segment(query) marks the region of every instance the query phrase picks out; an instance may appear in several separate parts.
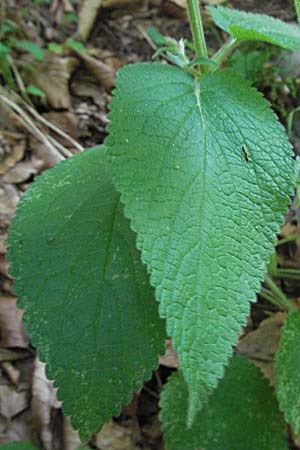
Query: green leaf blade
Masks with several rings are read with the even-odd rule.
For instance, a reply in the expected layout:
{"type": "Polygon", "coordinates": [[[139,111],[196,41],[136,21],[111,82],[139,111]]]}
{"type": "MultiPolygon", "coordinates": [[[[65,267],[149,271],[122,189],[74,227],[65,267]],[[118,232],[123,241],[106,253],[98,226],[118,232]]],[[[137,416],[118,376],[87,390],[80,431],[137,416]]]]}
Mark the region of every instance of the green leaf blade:
{"type": "Polygon", "coordinates": [[[19,48],[21,48],[31,53],[38,61],[42,61],[44,58],[44,53],[42,48],[38,45],[32,42],[25,40],[17,40],[16,42],[16,46],[19,48]]]}
{"type": "Polygon", "coordinates": [[[254,301],[275,241],[275,233],[289,202],[293,172],[290,146],[281,127],[266,101],[245,81],[226,72],[218,72],[202,77],[198,86],[185,72],[173,67],[154,63],[133,65],[119,71],[115,95],[112,105],[110,135],[106,142],[111,156],[113,179],[125,205],[125,212],[138,236],[137,242],[151,275],[151,283],[155,287],[162,317],[167,319],[167,330],[179,355],[180,366],[189,385],[191,399],[190,418],[223,374],[223,368],[232,352],[232,348],[249,311],[249,301],[254,301]]]}
{"type": "Polygon", "coordinates": [[[214,7],[210,6],[206,8],[210,13],[216,25],[225,31],[238,39],[255,40],[264,41],[291,50],[300,50],[300,26],[288,24],[280,20],[267,15],[251,13],[232,9],[221,6],[214,7]]]}
{"type": "Polygon", "coordinates": [[[106,168],[103,150],[95,148],[74,157],[42,175],[22,198],[10,231],[8,258],[12,261],[11,272],[16,278],[15,290],[19,297],[19,305],[26,310],[24,319],[35,346],[39,347],[41,359],[47,363],[47,374],[59,388],[58,396],[63,402],[63,410],[66,415],[71,415],[73,427],[80,430],[82,440],[86,439],[114,415],[118,415],[122,404],[128,403],[134,391],[140,389],[144,379],[151,377],[151,371],[157,367],[157,355],[163,351],[164,323],[159,318],[156,302],[145,270],[140,261],[140,255],[135,246],[135,236],[123,214],[123,209],[106,168]]]}
{"type": "Polygon", "coordinates": [[[31,84],[26,87],[26,92],[32,95],[40,97],[45,97],[45,93],[42,90],[31,84]]]}
{"type": "Polygon", "coordinates": [[[187,386],[180,372],[171,376],[163,390],[160,403],[161,409],[160,417],[163,423],[164,439],[166,450],[196,450],[200,448],[204,450],[228,450],[253,449],[268,450],[273,449],[286,450],[287,446],[285,425],[279,412],[274,392],[268,385],[268,381],[264,379],[260,371],[245,359],[241,357],[233,357],[228,366],[224,378],[209,398],[208,402],[197,415],[191,429],[187,428],[185,419],[188,408],[188,393],[187,386]]]}
{"type": "Polygon", "coordinates": [[[0,445],[0,450],[1,448],[4,450],[36,450],[38,449],[31,444],[26,442],[20,442],[16,441],[16,442],[7,443],[7,444],[0,445]]]}
{"type": "Polygon", "coordinates": [[[275,361],[275,371],[276,377],[275,382],[276,392],[280,409],[284,413],[286,421],[291,425],[296,435],[299,434],[300,428],[300,386],[299,363],[300,354],[299,350],[300,328],[300,316],[298,312],[291,312],[288,316],[284,324],[281,334],[279,349],[276,354],[275,361]]]}

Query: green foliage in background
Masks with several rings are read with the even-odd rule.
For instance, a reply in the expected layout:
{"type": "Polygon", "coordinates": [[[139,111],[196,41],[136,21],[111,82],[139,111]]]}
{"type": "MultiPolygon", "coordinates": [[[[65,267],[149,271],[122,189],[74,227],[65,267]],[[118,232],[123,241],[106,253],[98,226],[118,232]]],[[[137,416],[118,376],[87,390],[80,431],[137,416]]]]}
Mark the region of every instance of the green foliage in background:
{"type": "Polygon", "coordinates": [[[35,447],[29,443],[25,442],[11,442],[11,443],[0,445],[0,449],[7,450],[37,450],[36,447],[35,447]]]}
{"type": "Polygon", "coordinates": [[[297,312],[291,312],[288,316],[283,327],[279,349],[276,355],[275,367],[276,375],[276,390],[280,408],[283,412],[288,423],[290,423],[295,433],[299,435],[300,429],[300,373],[298,369],[300,356],[299,342],[300,338],[300,314],[297,312]]]}
{"type": "Polygon", "coordinates": [[[216,389],[210,397],[207,403],[197,415],[192,428],[187,428],[185,419],[188,407],[188,391],[187,386],[180,372],[174,374],[165,386],[161,399],[161,419],[163,423],[164,439],[166,450],[196,450],[200,448],[204,450],[230,450],[251,449],[268,450],[272,449],[281,450],[286,450],[286,434],[283,421],[273,392],[261,372],[245,359],[239,356],[234,356],[231,360],[223,378],[216,389]]]}

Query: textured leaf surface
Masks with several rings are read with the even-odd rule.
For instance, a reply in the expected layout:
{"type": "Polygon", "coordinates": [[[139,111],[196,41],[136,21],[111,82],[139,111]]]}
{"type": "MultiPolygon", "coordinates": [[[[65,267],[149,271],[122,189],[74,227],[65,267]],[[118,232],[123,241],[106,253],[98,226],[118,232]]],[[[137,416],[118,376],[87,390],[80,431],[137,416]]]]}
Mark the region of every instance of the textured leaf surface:
{"type": "Polygon", "coordinates": [[[94,149],[74,157],[41,176],[23,196],[10,231],[9,244],[9,258],[12,262],[11,273],[16,277],[15,290],[19,297],[19,305],[26,309],[25,322],[34,344],[39,347],[42,360],[47,362],[47,373],[59,388],[59,398],[64,401],[64,413],[72,416],[73,427],[79,428],[83,439],[97,430],[113,415],[119,413],[120,405],[128,402],[134,390],[140,389],[143,380],[151,375],[151,371],[157,366],[157,354],[163,350],[164,324],[159,318],[157,305],[144,267],[140,261],[140,254],[135,248],[135,236],[123,214],[118,195],[114,189],[104,163],[103,150],[94,149]]]}
{"type": "Polygon", "coordinates": [[[299,313],[294,312],[289,314],[282,329],[279,349],[276,355],[275,362],[276,384],[276,392],[280,408],[283,412],[288,423],[292,426],[295,433],[299,435],[300,429],[300,349],[299,345],[300,339],[300,317],[299,313]]]}
{"type": "Polygon", "coordinates": [[[271,43],[287,49],[296,50],[300,50],[300,26],[288,24],[272,17],[265,15],[244,12],[219,6],[217,7],[207,7],[216,25],[238,39],[257,40],[271,43]]]}
{"type": "Polygon", "coordinates": [[[224,378],[209,398],[208,402],[202,410],[198,413],[191,429],[186,428],[185,418],[188,405],[187,400],[188,395],[186,383],[180,373],[175,373],[167,383],[163,391],[161,401],[161,418],[163,422],[164,438],[166,450],[195,450],[200,448],[204,450],[232,450],[251,449],[268,450],[272,449],[281,450],[286,450],[287,446],[285,427],[273,392],[259,370],[242,357],[233,357],[226,371],[224,378]]]}
{"type": "Polygon", "coordinates": [[[156,63],[131,65],[119,71],[111,115],[110,136],[107,141],[111,155],[113,178],[126,206],[125,213],[132,221],[132,228],[138,232],[138,245],[148,266],[160,305],[160,315],[167,319],[167,330],[179,355],[180,366],[190,387],[191,397],[191,417],[208,390],[216,385],[218,377],[222,377],[225,364],[249,311],[249,302],[254,300],[274,243],[274,237],[289,202],[288,194],[293,183],[293,169],[290,146],[280,124],[261,95],[244,80],[227,72],[215,72],[202,78],[196,88],[192,78],[181,69],[156,63]]]}

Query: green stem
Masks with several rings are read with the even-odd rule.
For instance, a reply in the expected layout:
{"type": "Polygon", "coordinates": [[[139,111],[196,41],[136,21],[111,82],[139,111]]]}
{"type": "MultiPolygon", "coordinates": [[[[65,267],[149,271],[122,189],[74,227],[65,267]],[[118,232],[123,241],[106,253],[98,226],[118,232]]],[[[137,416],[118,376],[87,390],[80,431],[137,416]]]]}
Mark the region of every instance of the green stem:
{"type": "Polygon", "coordinates": [[[294,235],[291,235],[287,237],[281,239],[277,241],[276,246],[279,246],[292,241],[296,240],[300,240],[300,235],[298,234],[294,235]]]}
{"type": "Polygon", "coordinates": [[[207,58],[208,56],[203,27],[198,0],[187,0],[188,11],[189,15],[190,24],[193,36],[193,39],[197,57],[203,57],[207,58]]]}
{"type": "Polygon", "coordinates": [[[293,272],[291,269],[277,269],[277,271],[273,276],[277,278],[282,278],[294,280],[300,280],[300,270],[295,269],[293,272]]]}
{"type": "Polygon", "coordinates": [[[264,298],[265,299],[279,308],[281,308],[282,305],[281,304],[270,292],[265,289],[262,289],[260,293],[259,292],[260,297],[264,298]]]}
{"type": "Polygon", "coordinates": [[[268,285],[269,287],[278,298],[283,305],[289,310],[287,311],[292,311],[294,310],[291,304],[285,295],[282,291],[274,282],[269,276],[266,276],[265,281],[268,285]]]}
{"type": "Polygon", "coordinates": [[[288,136],[291,137],[293,123],[294,117],[294,115],[300,111],[300,107],[298,106],[289,113],[287,121],[288,136]]]}
{"type": "Polygon", "coordinates": [[[300,27],[300,0],[294,0],[294,4],[297,16],[297,20],[300,27]]]}
{"type": "Polygon", "coordinates": [[[241,42],[242,41],[238,41],[235,37],[230,37],[214,55],[211,59],[216,62],[220,65],[229,57],[232,52],[241,42]]]}

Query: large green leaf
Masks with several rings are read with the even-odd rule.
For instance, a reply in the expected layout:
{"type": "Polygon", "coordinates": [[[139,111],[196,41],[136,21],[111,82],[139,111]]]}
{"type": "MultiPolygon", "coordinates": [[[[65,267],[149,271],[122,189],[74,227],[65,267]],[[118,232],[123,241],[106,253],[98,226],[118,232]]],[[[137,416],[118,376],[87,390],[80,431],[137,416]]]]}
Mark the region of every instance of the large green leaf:
{"type": "Polygon", "coordinates": [[[284,413],[287,422],[291,424],[295,433],[299,435],[300,429],[300,349],[299,345],[300,339],[300,316],[298,312],[293,312],[288,315],[282,330],[279,349],[276,355],[275,362],[276,384],[276,392],[280,408],[284,413]]]}
{"type": "Polygon", "coordinates": [[[227,72],[215,72],[195,81],[181,69],[157,63],[129,65],[119,72],[111,113],[110,136],[106,142],[109,147],[114,181],[126,206],[125,213],[132,221],[132,227],[138,234],[137,243],[148,266],[160,305],[160,315],[167,320],[167,330],[179,355],[180,366],[190,387],[191,402],[190,419],[209,390],[216,385],[243,324],[249,311],[249,301],[255,301],[255,293],[260,287],[282,215],[287,209],[293,178],[293,167],[290,147],[282,127],[262,96],[244,80],[227,72]]]}
{"type": "Polygon", "coordinates": [[[225,376],[211,396],[208,402],[196,417],[192,428],[187,429],[185,419],[188,406],[187,400],[188,396],[187,387],[180,373],[174,374],[164,387],[161,399],[161,418],[163,423],[164,439],[166,450],[195,450],[200,448],[204,450],[239,450],[243,449],[252,450],[256,449],[263,450],[287,450],[285,425],[280,414],[274,393],[258,369],[242,357],[233,357],[226,371],[225,376]]]}
{"type": "Polygon", "coordinates": [[[207,7],[207,8],[217,26],[238,39],[257,40],[271,43],[287,49],[296,50],[300,50],[300,26],[288,24],[272,17],[265,15],[257,14],[226,8],[221,6],[215,7],[207,7]]]}
{"type": "Polygon", "coordinates": [[[11,442],[11,443],[0,445],[0,450],[1,448],[4,450],[38,450],[32,444],[25,442],[11,442]]]}
{"type": "Polygon", "coordinates": [[[19,305],[26,309],[25,322],[34,344],[39,347],[41,359],[47,362],[47,373],[59,388],[59,398],[64,401],[63,409],[65,414],[72,416],[73,427],[79,428],[83,440],[98,429],[115,414],[119,414],[120,406],[130,400],[133,391],[140,389],[143,381],[157,365],[157,354],[163,350],[164,324],[159,318],[157,304],[148,282],[146,272],[140,261],[140,254],[135,248],[135,236],[123,214],[118,195],[114,189],[105,165],[103,150],[94,149],[74,157],[42,175],[24,195],[17,209],[17,215],[10,230],[8,258],[12,261],[11,274],[16,277],[15,291],[19,296],[19,305]]]}

